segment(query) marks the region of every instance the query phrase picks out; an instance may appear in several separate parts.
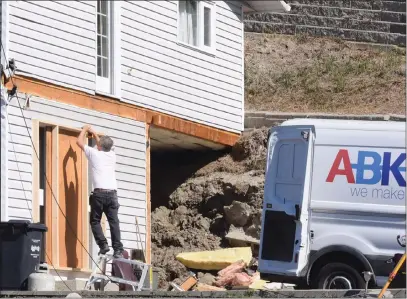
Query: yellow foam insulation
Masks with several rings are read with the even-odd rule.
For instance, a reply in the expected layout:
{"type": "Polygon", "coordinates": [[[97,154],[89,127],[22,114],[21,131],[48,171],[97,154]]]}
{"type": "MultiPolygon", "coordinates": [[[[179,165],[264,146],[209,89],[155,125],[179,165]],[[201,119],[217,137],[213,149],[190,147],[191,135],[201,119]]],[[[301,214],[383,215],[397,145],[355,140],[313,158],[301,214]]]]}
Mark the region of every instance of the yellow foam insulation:
{"type": "Polygon", "coordinates": [[[233,263],[237,261],[242,260],[248,265],[252,258],[252,252],[250,247],[239,247],[235,248],[222,249],[211,251],[194,252],[180,253],[175,258],[188,268],[200,270],[221,270],[225,268],[233,263]]]}

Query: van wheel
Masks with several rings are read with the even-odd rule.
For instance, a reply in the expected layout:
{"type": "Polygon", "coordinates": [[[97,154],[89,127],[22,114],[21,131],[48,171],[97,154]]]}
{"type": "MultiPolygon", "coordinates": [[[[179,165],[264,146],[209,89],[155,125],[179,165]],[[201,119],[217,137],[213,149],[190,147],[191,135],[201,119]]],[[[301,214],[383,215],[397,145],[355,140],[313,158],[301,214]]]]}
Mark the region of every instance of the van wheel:
{"type": "Polygon", "coordinates": [[[346,264],[342,263],[330,263],[321,268],[314,281],[314,287],[321,289],[364,289],[365,285],[365,281],[364,280],[357,270],[346,264]]]}

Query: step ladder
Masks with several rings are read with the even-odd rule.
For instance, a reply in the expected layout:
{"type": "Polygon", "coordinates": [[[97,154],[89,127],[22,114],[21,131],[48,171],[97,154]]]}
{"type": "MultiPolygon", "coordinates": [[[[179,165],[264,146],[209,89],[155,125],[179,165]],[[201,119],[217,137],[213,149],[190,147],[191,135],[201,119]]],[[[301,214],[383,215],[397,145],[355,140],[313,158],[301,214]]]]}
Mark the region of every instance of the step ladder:
{"type": "Polygon", "coordinates": [[[139,261],[122,258],[115,258],[110,254],[103,255],[99,255],[97,263],[98,267],[95,267],[85,285],[84,290],[90,290],[92,286],[96,283],[100,283],[100,290],[103,291],[106,285],[110,282],[130,285],[134,291],[151,290],[150,288],[145,288],[144,285],[148,272],[150,268],[150,265],[139,261]],[[141,276],[139,281],[134,281],[112,276],[106,276],[106,266],[108,262],[113,260],[122,262],[127,263],[133,265],[139,266],[142,270],[141,276]]]}

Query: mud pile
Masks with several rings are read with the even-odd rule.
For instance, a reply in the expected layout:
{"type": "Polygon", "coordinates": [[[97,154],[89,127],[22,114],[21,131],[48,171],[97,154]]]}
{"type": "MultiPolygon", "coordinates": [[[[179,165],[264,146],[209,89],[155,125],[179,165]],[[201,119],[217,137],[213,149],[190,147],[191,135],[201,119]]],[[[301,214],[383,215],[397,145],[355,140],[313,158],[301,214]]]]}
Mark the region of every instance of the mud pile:
{"type": "MultiPolygon", "coordinates": [[[[174,258],[179,252],[209,250],[230,247],[229,243],[225,238],[226,234],[234,230],[239,230],[248,236],[258,239],[260,231],[260,219],[263,195],[264,179],[264,171],[266,162],[267,128],[262,128],[243,135],[229,153],[215,161],[208,164],[198,170],[175,190],[170,196],[168,205],[156,208],[152,213],[152,243],[153,265],[159,272],[159,288],[167,288],[170,281],[181,282],[188,274],[187,269],[174,258]]],[[[211,275],[206,273],[198,273],[198,277],[211,281],[211,275]]]]}

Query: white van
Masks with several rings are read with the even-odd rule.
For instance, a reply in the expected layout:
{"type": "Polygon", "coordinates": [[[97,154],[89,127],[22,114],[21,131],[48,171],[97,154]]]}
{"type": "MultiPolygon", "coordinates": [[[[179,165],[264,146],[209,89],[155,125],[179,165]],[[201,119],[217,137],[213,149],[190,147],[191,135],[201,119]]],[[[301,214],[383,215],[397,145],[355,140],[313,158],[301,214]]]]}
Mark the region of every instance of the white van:
{"type": "Polygon", "coordinates": [[[384,285],[395,264],[387,262],[393,255],[404,251],[397,242],[397,235],[405,235],[406,225],[405,199],[406,187],[405,173],[406,165],[405,122],[389,122],[306,119],[296,119],[284,122],[281,126],[272,128],[269,133],[267,161],[259,257],[259,271],[262,277],[272,281],[296,283],[306,282],[309,287],[321,289],[335,288],[356,289],[365,288],[365,283],[362,272],[367,271],[373,272],[371,287],[384,285]]]}

